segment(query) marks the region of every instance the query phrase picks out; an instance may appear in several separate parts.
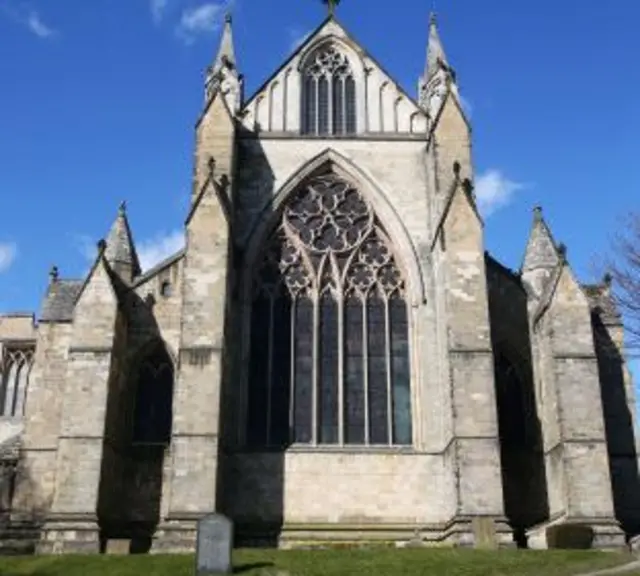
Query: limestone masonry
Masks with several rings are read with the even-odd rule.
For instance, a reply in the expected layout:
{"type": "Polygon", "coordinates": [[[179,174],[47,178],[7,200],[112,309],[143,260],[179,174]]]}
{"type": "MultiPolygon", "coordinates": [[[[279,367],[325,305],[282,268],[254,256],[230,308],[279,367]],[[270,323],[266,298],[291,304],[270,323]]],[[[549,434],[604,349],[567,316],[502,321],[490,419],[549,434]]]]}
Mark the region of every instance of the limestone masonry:
{"type": "Polygon", "coordinates": [[[508,270],[485,251],[483,224],[475,203],[470,127],[432,17],[425,68],[415,100],[330,15],[249,99],[234,54],[231,19],[227,17],[218,55],[206,74],[204,107],[197,123],[192,200],[185,224],[186,248],[153,268],[142,272],[123,204],[86,279],[65,279],[53,268],[40,314],[0,316],[0,546],[58,553],[125,549],[154,552],[194,550],[197,520],[216,511],[234,520],[236,544],[311,545],[336,541],[468,545],[548,545],[548,527],[579,524],[591,527],[595,547],[618,547],[640,530],[640,498],[633,385],[623,356],[623,325],[611,298],[608,278],[599,285],[581,285],[538,209],[534,209],[530,237],[519,272],[508,270]]]}

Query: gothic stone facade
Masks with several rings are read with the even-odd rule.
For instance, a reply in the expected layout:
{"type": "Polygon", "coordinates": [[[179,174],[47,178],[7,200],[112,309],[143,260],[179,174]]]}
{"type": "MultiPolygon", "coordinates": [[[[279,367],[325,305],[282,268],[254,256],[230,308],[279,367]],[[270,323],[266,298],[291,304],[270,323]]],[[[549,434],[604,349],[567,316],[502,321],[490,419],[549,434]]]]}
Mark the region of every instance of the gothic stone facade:
{"type": "Polygon", "coordinates": [[[192,550],[197,519],[216,510],[233,519],[239,544],[386,541],[475,545],[484,532],[499,546],[524,541],[543,547],[549,526],[581,524],[591,528],[595,547],[616,547],[640,528],[633,388],[622,355],[623,328],[607,284],[581,286],[537,208],[521,271],[511,272],[484,251],[483,224],[475,205],[469,124],[460,105],[455,78],[432,20],[425,69],[414,101],[330,16],[251,98],[245,98],[233,48],[230,19],[226,22],[219,52],[206,77],[205,106],[197,124],[192,205],[185,224],[186,248],[143,274],[123,205],[86,279],[66,280],[53,269],[40,317],[11,315],[0,318],[2,365],[1,422],[3,530],[15,538],[28,532],[43,552],[97,551],[111,540],[131,540],[132,550],[192,550]]]}

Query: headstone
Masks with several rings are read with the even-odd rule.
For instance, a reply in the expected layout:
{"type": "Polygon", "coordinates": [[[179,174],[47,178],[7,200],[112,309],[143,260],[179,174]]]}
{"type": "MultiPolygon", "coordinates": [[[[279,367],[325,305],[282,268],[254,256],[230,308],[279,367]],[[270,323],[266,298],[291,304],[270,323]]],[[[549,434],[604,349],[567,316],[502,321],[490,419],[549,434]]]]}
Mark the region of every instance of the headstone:
{"type": "Polygon", "coordinates": [[[106,553],[109,555],[126,555],[130,553],[131,540],[127,539],[108,539],[106,545],[106,553]]]}
{"type": "Polygon", "coordinates": [[[196,576],[206,576],[231,573],[232,569],[231,556],[233,545],[233,524],[228,518],[219,514],[212,514],[198,521],[196,559],[196,576]]]}
{"type": "Polygon", "coordinates": [[[485,517],[476,517],[472,519],[472,529],[474,536],[475,547],[483,549],[495,549],[497,546],[496,529],[494,519],[485,517]]]}

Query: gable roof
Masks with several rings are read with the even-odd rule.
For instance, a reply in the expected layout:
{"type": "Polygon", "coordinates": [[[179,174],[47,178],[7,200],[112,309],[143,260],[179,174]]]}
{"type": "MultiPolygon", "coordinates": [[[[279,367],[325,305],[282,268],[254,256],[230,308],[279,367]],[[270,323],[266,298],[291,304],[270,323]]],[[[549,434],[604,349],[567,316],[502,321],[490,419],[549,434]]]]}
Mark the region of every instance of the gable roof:
{"type": "Polygon", "coordinates": [[[267,87],[282,71],[288,67],[295,58],[309,47],[315,43],[323,29],[329,24],[333,23],[339,27],[344,34],[346,39],[350,41],[360,52],[362,57],[370,60],[380,71],[393,80],[397,87],[399,92],[403,96],[410,102],[414,104],[418,110],[426,116],[426,113],[413,96],[409,95],[401,85],[387,71],[357,40],[333,14],[325,18],[289,56],[242,104],[242,110],[246,109],[267,87]]]}
{"type": "Polygon", "coordinates": [[[53,281],[49,286],[42,305],[39,322],[68,322],[72,320],[76,301],[84,284],[83,280],[60,280],[53,281]]]}

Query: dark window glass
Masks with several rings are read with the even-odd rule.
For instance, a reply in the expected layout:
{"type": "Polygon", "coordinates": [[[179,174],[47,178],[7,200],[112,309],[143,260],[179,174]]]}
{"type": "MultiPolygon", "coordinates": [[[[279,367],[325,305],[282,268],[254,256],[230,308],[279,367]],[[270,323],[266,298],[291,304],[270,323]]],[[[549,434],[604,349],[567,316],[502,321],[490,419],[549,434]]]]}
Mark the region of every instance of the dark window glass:
{"type": "Polygon", "coordinates": [[[270,300],[260,297],[253,303],[251,330],[251,355],[249,389],[248,400],[248,443],[252,446],[267,444],[268,382],[269,352],[269,334],[271,315],[271,309],[270,300]]]}
{"type": "Polygon", "coordinates": [[[320,338],[318,356],[318,382],[319,414],[318,418],[319,428],[318,438],[320,443],[336,443],[338,439],[338,334],[338,321],[337,302],[329,295],[325,293],[320,302],[320,338]]]}
{"type": "Polygon", "coordinates": [[[171,437],[172,415],[173,380],[173,369],[171,361],[163,345],[157,344],[141,362],[139,367],[136,391],[133,433],[133,441],[137,443],[169,443],[171,437]]]}
{"type": "Polygon", "coordinates": [[[270,433],[269,443],[274,446],[284,446],[288,443],[290,434],[290,418],[289,414],[291,383],[291,303],[287,295],[282,295],[275,302],[273,312],[273,323],[274,331],[272,344],[273,348],[271,382],[271,400],[270,433]]]}
{"type": "Polygon", "coordinates": [[[386,344],[385,304],[379,297],[375,296],[367,302],[367,325],[368,357],[369,361],[368,372],[369,402],[369,437],[372,444],[389,444],[388,421],[388,394],[386,344]]]}
{"type": "Polygon", "coordinates": [[[311,134],[316,133],[317,102],[316,101],[316,80],[311,76],[307,76],[305,84],[305,104],[306,108],[305,113],[304,132],[311,134]]]}
{"type": "Polygon", "coordinates": [[[333,134],[344,134],[344,82],[342,78],[335,76],[334,75],[332,88],[333,92],[333,134]]]}
{"type": "Polygon", "coordinates": [[[399,299],[392,299],[389,303],[390,329],[391,368],[393,399],[393,444],[411,444],[412,437],[411,424],[411,409],[408,334],[408,327],[406,303],[399,299]]]}
{"type": "Polygon", "coordinates": [[[356,99],[355,80],[349,75],[345,80],[346,125],[346,131],[348,134],[352,134],[356,132],[356,99]]]}
{"type": "Polygon", "coordinates": [[[344,439],[346,444],[363,444],[365,440],[365,405],[364,382],[363,331],[363,306],[358,298],[350,298],[345,302],[344,323],[345,330],[344,381],[345,409],[344,439]]]}
{"type": "Polygon", "coordinates": [[[295,393],[294,406],[294,441],[300,443],[309,443],[312,439],[313,371],[313,317],[314,309],[313,302],[307,298],[301,298],[296,302],[295,309],[295,393]]]}
{"type": "Polygon", "coordinates": [[[318,134],[324,135],[328,133],[329,123],[329,84],[327,78],[322,75],[318,80],[318,134]]]}

